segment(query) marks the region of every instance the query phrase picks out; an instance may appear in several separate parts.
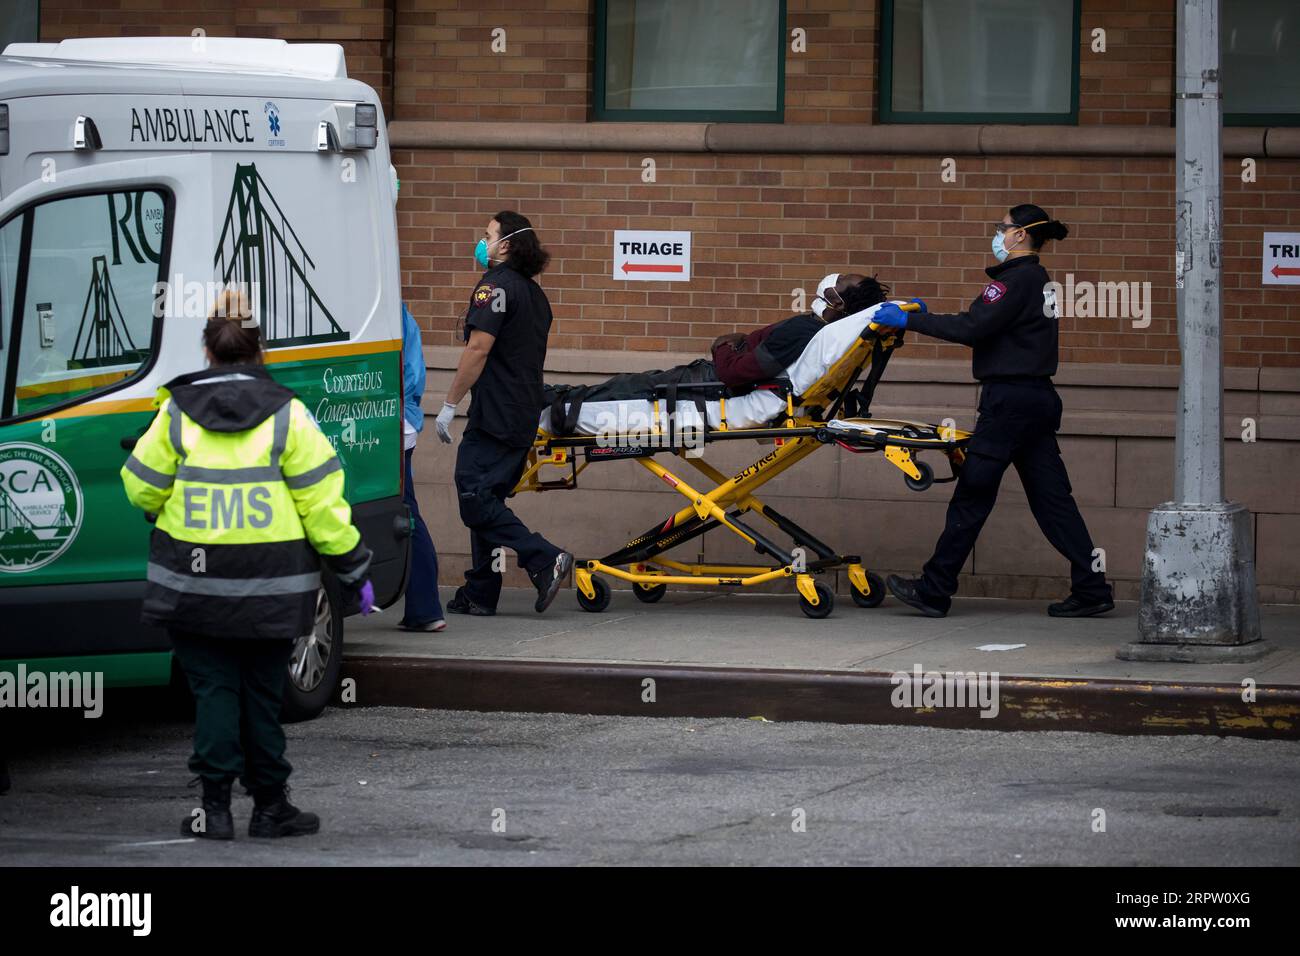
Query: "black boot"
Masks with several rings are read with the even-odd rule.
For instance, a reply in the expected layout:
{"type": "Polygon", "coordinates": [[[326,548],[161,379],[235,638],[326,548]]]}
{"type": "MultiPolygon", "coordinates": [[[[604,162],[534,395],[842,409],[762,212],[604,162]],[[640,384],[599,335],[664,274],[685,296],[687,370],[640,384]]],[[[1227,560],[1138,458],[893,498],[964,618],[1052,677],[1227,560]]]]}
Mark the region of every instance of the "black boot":
{"type": "Polygon", "coordinates": [[[938,618],[946,617],[948,609],[933,604],[920,592],[920,579],[905,579],[897,575],[891,575],[886,578],[886,583],[889,590],[897,599],[919,611],[927,617],[938,618]]]}
{"type": "Polygon", "coordinates": [[[301,811],[289,802],[287,785],[254,791],[254,811],[249,824],[249,836],[256,838],[272,838],[313,834],[319,831],[320,821],[316,814],[301,811]]]}
{"type": "Polygon", "coordinates": [[[182,821],[181,832],[183,836],[222,840],[232,840],[234,836],[233,818],[231,812],[231,781],[216,782],[203,778],[202,814],[198,816],[190,814],[182,821]]]}

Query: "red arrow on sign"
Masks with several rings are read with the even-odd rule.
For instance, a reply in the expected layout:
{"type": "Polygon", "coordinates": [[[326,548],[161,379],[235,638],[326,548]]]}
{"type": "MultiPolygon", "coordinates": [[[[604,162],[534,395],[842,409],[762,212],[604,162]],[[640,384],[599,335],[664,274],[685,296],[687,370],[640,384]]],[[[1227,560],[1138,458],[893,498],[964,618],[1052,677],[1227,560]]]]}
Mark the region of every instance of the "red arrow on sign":
{"type": "Polygon", "coordinates": [[[1300,268],[1290,267],[1282,267],[1275,265],[1271,271],[1275,278],[1283,276],[1300,276],[1300,268]]]}
{"type": "Polygon", "coordinates": [[[677,273],[683,272],[683,266],[679,264],[634,264],[625,262],[622,269],[625,273],[632,272],[677,273]]]}

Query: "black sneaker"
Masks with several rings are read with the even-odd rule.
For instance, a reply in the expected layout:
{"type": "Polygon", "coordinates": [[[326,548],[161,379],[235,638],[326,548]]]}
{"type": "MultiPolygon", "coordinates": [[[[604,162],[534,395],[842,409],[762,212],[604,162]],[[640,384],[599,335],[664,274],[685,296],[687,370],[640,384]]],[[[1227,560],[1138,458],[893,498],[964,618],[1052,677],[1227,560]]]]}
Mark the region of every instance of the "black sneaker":
{"type": "Polygon", "coordinates": [[[495,609],[486,608],[477,604],[464,593],[464,589],[460,588],[449,602],[445,606],[446,610],[451,613],[462,614],[474,616],[495,616],[495,609]]]}
{"type": "Polygon", "coordinates": [[[190,814],[182,821],[181,832],[183,836],[203,839],[230,840],[234,839],[234,828],[231,810],[231,782],[218,783],[202,778],[203,792],[201,815],[190,814]]]}
{"type": "Polygon", "coordinates": [[[562,550],[557,556],[552,566],[536,573],[530,573],[530,578],[539,592],[534,610],[539,613],[544,612],[554,600],[565,578],[573,566],[574,559],[572,554],[562,550]]]}
{"type": "Polygon", "coordinates": [[[1104,613],[1114,609],[1114,602],[1110,599],[1099,601],[1091,601],[1072,594],[1063,601],[1052,604],[1048,607],[1048,615],[1054,617],[1086,617],[1104,613]]]}
{"type": "Polygon", "coordinates": [[[249,836],[255,838],[274,838],[315,834],[320,830],[320,818],[312,813],[301,811],[288,801],[288,787],[284,786],[256,793],[254,811],[249,824],[249,836]]]}
{"type": "Polygon", "coordinates": [[[919,579],[904,579],[897,575],[889,575],[886,584],[890,592],[901,601],[919,611],[927,617],[936,618],[946,617],[948,611],[929,604],[921,597],[918,589],[919,579]]]}

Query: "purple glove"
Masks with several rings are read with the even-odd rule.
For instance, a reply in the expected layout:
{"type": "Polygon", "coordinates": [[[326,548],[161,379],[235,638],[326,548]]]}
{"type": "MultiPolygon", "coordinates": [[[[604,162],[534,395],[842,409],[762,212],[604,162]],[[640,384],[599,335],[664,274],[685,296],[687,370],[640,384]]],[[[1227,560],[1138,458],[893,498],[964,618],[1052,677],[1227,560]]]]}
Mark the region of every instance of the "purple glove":
{"type": "Polygon", "coordinates": [[[363,616],[371,613],[374,609],[374,590],[371,582],[368,578],[363,583],[359,591],[359,597],[360,611],[363,616]]]}
{"type": "Polygon", "coordinates": [[[919,305],[919,311],[922,313],[928,313],[928,307],[922,299],[918,298],[913,298],[910,302],[919,305]]]}

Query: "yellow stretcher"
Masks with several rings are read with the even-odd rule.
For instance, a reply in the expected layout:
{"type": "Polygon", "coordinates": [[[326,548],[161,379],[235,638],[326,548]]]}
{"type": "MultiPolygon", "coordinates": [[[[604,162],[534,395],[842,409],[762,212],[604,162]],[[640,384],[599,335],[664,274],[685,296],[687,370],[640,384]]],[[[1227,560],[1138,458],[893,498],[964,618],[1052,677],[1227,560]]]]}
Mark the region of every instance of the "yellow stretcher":
{"type": "Polygon", "coordinates": [[[836,445],[854,453],[882,452],[888,461],[903,472],[907,487],[922,492],[935,483],[956,480],[971,433],[908,421],[835,417],[847,407],[869,415],[870,400],[891,353],[903,345],[903,333],[868,322],[851,347],[801,396],[785,389],[785,411],[765,427],[711,429],[612,437],[592,435],[557,436],[540,429],[515,492],[575,489],[579,475],[594,462],[632,459],[684,497],[688,504],[667,519],[602,558],[576,559],[574,572],[578,603],[585,610],[598,613],[608,607],[612,592],[600,574],[632,582],[634,595],[645,604],[659,601],[670,584],[706,587],[750,587],[787,577],[794,577],[802,611],[811,618],[824,618],[834,610],[834,589],[815,577],[843,566],[847,572],[853,600],[860,607],[877,607],[885,596],[883,580],[868,571],[858,555],[842,555],[755,496],[761,486],[825,446],[836,445]],[[729,530],[773,562],[767,565],[722,565],[680,562],[664,556],[669,550],[719,527],[729,530]],[[733,440],[755,440],[776,446],[753,463],[730,477],[708,464],[700,455],[701,444],[733,440]],[[654,459],[667,452],[692,465],[713,487],[696,487],[654,459]],[[787,549],[743,519],[750,512],[758,514],[795,543],[787,549]],[[920,452],[930,450],[941,452],[950,462],[951,477],[936,479],[930,466],[917,458],[920,452]],[[542,479],[543,471],[550,468],[567,470],[559,478],[542,479]],[[865,368],[869,373],[859,385],[858,379],[865,368]]]}

